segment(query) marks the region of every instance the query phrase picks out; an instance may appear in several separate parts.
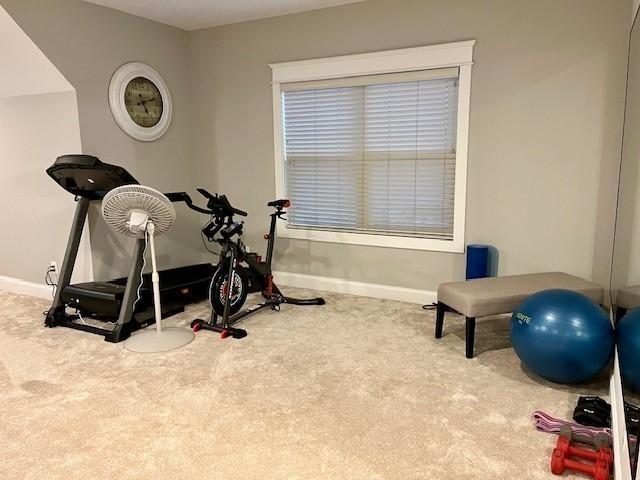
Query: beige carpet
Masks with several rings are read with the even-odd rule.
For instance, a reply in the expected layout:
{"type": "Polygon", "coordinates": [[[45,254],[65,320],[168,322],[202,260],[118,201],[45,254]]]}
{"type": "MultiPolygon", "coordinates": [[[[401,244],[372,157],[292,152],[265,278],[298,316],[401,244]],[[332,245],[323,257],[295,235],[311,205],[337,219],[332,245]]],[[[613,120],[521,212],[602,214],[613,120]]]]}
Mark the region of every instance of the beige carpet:
{"type": "MultiPolygon", "coordinates": [[[[583,388],[558,387],[525,372],[509,346],[507,318],[478,321],[476,359],[464,359],[463,321],[451,315],[445,325],[445,337],[438,342],[433,338],[434,314],[412,304],[328,294],[326,306],[302,307],[284,306],[281,312],[261,312],[244,323],[250,335],[243,340],[222,340],[211,332],[201,332],[187,348],[160,355],[132,354],[93,335],[64,328],[43,329],[41,312],[48,306],[46,301],[0,292],[0,478],[4,480],[83,479],[190,479],[369,479],[555,479],[548,471],[548,460],[555,437],[534,431],[529,416],[536,408],[569,419],[578,392],[606,395],[606,380],[583,388]]],[[[166,323],[185,325],[195,316],[206,314],[206,305],[199,305],[166,323]]],[[[299,295],[311,292],[288,290],[299,295]]]]}

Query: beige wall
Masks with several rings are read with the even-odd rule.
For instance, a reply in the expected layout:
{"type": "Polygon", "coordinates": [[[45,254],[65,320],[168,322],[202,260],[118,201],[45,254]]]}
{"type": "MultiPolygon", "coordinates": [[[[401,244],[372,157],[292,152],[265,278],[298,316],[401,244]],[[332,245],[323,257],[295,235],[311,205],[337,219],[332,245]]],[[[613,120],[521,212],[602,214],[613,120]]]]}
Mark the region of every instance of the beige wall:
{"type": "MultiPolygon", "coordinates": [[[[194,100],[195,156],[200,180],[227,194],[234,204],[249,211],[248,242],[259,247],[267,221],[265,204],[274,194],[273,138],[269,63],[476,39],[471,104],[466,241],[494,244],[500,252],[500,274],[561,270],[606,283],[608,279],[624,91],[626,40],[631,5],[629,1],[607,2],[596,0],[486,1],[454,0],[370,0],[363,3],[197,31],[189,35],[194,100]]],[[[279,270],[431,290],[443,281],[464,277],[464,255],[347,245],[280,239],[276,261],[279,270]]]]}
{"type": "Polygon", "coordinates": [[[55,92],[72,91],[72,87],[59,71],[25,33],[4,9],[0,6],[0,43],[3,47],[0,51],[0,64],[3,68],[0,77],[0,97],[11,97],[23,95],[31,95],[55,92]]]}
{"type": "MultiPolygon", "coordinates": [[[[228,194],[235,205],[249,211],[247,243],[262,251],[268,210],[264,205],[274,194],[273,142],[269,63],[275,62],[476,39],[471,108],[466,242],[488,242],[500,250],[500,274],[560,269],[605,283],[608,278],[624,90],[626,38],[631,0],[604,2],[597,0],[510,0],[379,0],[203,30],[190,33],[77,0],[0,0],[2,4],[77,90],[83,150],[129,169],[141,182],[165,190],[193,189],[199,185],[228,194]],[[163,74],[172,91],[175,106],[173,126],[161,140],[146,144],[132,140],[120,131],[109,113],[106,94],[110,77],[117,66],[132,59],[148,62],[163,74]]],[[[444,281],[464,276],[464,255],[279,239],[276,262],[279,270],[431,290],[444,281]]],[[[200,216],[186,214],[180,206],[178,225],[160,242],[161,266],[177,265],[208,258],[199,243],[200,216]]],[[[107,230],[94,208],[91,221],[95,276],[103,278],[126,272],[129,252],[122,249],[123,241],[107,230]]]]}
{"type": "MultiPolygon", "coordinates": [[[[190,80],[187,67],[187,33],[175,28],[77,0],[0,0],[1,4],[70,82],[77,92],[83,151],[100,157],[103,161],[124,166],[142,183],[166,191],[191,189],[196,182],[191,135],[190,80]],[[122,132],[115,123],[109,110],[107,94],[110,78],[117,66],[130,61],[142,61],[150,64],[162,74],[171,90],[174,108],[172,125],[164,137],[155,142],[144,143],[133,140],[122,132]]],[[[91,213],[91,231],[94,271],[97,280],[127,273],[131,250],[131,243],[110,232],[94,207],[91,213]]],[[[199,218],[183,212],[179,205],[179,218],[175,227],[158,242],[160,267],[176,266],[200,260],[202,250],[199,235],[199,218]]],[[[72,201],[70,195],[59,189],[51,192],[51,197],[72,201]]]]}
{"type": "MultiPolygon", "coordinates": [[[[61,190],[44,172],[59,152],[80,149],[80,141],[76,95],[72,92],[66,92],[21,96],[0,99],[0,172],[0,215],[3,231],[1,236],[0,275],[43,284],[45,272],[51,261],[56,261],[61,265],[75,206],[70,197],[60,195],[61,190]]],[[[74,280],[86,280],[89,276],[89,266],[81,263],[86,258],[81,247],[74,280]]]]}

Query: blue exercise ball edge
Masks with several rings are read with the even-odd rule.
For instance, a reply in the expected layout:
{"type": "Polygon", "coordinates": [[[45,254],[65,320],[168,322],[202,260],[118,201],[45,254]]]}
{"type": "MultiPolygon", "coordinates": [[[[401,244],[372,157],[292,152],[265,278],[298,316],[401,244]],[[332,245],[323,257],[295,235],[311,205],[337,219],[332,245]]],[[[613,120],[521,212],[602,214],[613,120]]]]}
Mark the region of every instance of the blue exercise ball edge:
{"type": "Polygon", "coordinates": [[[625,314],[616,326],[616,339],[620,369],[625,386],[637,392],[640,392],[640,308],[635,308],[625,314]]]}
{"type": "Polygon", "coordinates": [[[614,344],[614,331],[608,316],[601,307],[587,297],[575,291],[562,289],[551,289],[538,292],[525,299],[513,313],[510,326],[510,333],[512,344],[516,353],[524,365],[534,373],[550,381],[563,384],[574,384],[586,381],[598,374],[607,367],[613,354],[614,344]]]}

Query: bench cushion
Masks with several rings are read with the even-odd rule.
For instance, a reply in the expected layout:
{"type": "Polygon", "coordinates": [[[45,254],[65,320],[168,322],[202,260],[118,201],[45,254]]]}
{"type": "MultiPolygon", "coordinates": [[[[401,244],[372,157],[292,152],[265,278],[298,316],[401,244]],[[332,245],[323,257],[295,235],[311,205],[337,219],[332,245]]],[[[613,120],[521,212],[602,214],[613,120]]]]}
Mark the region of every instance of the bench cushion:
{"type": "Polygon", "coordinates": [[[444,283],[438,287],[438,301],[443,303],[468,317],[477,317],[510,313],[524,300],[533,293],[548,289],[566,289],[580,292],[598,304],[603,304],[603,288],[595,283],[561,272],[540,273],[486,278],[465,281],[444,283]]]}
{"type": "Polygon", "coordinates": [[[617,294],[616,301],[616,305],[623,308],[629,310],[640,306],[640,286],[631,286],[620,289],[617,294]]]}

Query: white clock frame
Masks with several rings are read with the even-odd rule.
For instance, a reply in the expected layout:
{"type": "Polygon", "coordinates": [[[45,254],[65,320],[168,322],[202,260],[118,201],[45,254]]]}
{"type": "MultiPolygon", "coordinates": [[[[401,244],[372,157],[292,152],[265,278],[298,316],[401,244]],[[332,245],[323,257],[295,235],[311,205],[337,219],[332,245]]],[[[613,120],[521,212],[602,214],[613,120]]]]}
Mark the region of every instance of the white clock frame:
{"type": "Polygon", "coordinates": [[[164,80],[157,71],[147,64],[140,62],[131,62],[120,66],[114,73],[111,79],[109,87],[109,104],[114,119],[120,128],[128,135],[135,139],[146,142],[154,141],[163,135],[170,126],[172,115],[172,104],[170,92],[164,80]],[[125,91],[128,83],[136,77],[146,78],[155,84],[162,97],[163,107],[161,117],[157,124],[151,127],[143,127],[134,122],[127,110],[124,98],[125,91]]]}

